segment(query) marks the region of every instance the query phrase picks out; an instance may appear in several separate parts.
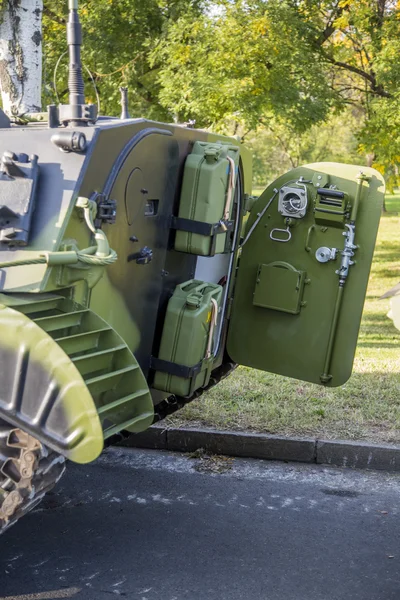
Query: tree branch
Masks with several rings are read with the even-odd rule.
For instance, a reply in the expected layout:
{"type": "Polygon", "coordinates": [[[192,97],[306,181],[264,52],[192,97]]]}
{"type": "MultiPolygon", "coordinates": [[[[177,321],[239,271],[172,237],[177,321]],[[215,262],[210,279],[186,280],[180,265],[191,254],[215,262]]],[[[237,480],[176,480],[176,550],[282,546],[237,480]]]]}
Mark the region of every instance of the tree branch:
{"type": "Polygon", "coordinates": [[[67,22],[66,19],[60,16],[55,13],[50,9],[44,5],[43,10],[43,14],[49,18],[50,19],[62,25],[66,25],[67,22]]]}
{"type": "Polygon", "coordinates": [[[249,129],[241,136],[241,141],[244,142],[246,137],[253,131],[253,127],[249,129]]]}
{"type": "Polygon", "coordinates": [[[377,85],[376,79],[374,74],[368,73],[360,68],[344,62],[335,60],[334,58],[325,55],[325,59],[333,65],[358,75],[371,84],[371,91],[375,94],[379,96],[387,98],[391,98],[392,96],[390,93],[385,91],[381,85],[377,85]]]}
{"type": "Polygon", "coordinates": [[[320,36],[316,41],[316,46],[320,47],[332,36],[336,29],[334,24],[337,18],[338,18],[342,15],[344,11],[344,7],[338,2],[334,10],[330,20],[325,29],[320,36]]]}
{"type": "Polygon", "coordinates": [[[377,0],[377,24],[379,29],[382,29],[384,21],[386,6],[386,0],[377,0]]]}
{"type": "Polygon", "coordinates": [[[271,126],[267,126],[268,128],[276,138],[280,144],[284,152],[288,158],[292,167],[292,168],[296,168],[298,165],[294,159],[293,161],[293,158],[287,145],[281,136],[278,135],[271,126]]]}

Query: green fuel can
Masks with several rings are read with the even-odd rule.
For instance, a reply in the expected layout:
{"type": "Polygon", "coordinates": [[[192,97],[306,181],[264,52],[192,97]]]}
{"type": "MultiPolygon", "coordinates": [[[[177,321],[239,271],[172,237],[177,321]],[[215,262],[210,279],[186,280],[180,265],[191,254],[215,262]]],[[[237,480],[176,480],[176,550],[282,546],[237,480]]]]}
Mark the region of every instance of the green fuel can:
{"type": "Polygon", "coordinates": [[[196,280],[191,280],[177,286],[173,295],[169,301],[162,335],[158,360],[155,364],[162,365],[162,370],[156,370],[153,387],[168,392],[182,396],[189,396],[197,389],[207,385],[210,375],[213,358],[214,335],[223,288],[219,285],[196,280]]]}
{"type": "MultiPolygon", "coordinates": [[[[210,143],[196,141],[192,153],[186,158],[179,208],[179,218],[209,224],[215,224],[229,220],[231,216],[238,170],[240,149],[236,146],[222,143],[210,143]]],[[[175,250],[183,252],[204,256],[212,255],[212,237],[193,232],[177,231],[175,242],[175,250]]],[[[213,254],[224,253],[226,244],[226,233],[218,233],[213,254]]]]}

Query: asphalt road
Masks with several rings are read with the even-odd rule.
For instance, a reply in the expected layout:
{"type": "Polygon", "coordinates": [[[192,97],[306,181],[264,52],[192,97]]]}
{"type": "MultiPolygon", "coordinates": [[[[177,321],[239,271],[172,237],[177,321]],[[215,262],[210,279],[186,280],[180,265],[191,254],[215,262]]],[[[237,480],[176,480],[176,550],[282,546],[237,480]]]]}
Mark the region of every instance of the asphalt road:
{"type": "Polygon", "coordinates": [[[119,596],[137,600],[400,600],[400,476],[311,466],[247,460],[211,460],[161,452],[123,449],[111,449],[95,464],[88,467],[72,467],[55,492],[35,511],[0,538],[0,599],[39,600],[70,598],[77,600],[106,600],[119,596]]]}

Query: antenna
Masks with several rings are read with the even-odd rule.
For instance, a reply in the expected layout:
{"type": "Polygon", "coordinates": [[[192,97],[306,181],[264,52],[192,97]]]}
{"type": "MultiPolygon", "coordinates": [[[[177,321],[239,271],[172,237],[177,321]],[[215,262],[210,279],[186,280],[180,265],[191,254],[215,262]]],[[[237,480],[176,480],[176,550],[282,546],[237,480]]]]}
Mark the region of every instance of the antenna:
{"type": "Polygon", "coordinates": [[[69,16],[67,26],[67,39],[69,55],[69,76],[68,80],[69,94],[69,105],[59,105],[59,120],[62,124],[72,126],[86,126],[90,123],[95,123],[97,119],[97,107],[93,104],[85,104],[84,83],[82,72],[81,52],[82,38],[82,29],[78,12],[78,0],[69,0],[69,16]]]}
{"type": "Polygon", "coordinates": [[[82,34],[82,28],[79,20],[78,9],[78,0],[69,0],[69,17],[67,25],[67,41],[69,48],[69,77],[68,81],[69,91],[69,103],[71,107],[76,107],[85,103],[84,88],[84,84],[82,72],[81,56],[82,34]]]}

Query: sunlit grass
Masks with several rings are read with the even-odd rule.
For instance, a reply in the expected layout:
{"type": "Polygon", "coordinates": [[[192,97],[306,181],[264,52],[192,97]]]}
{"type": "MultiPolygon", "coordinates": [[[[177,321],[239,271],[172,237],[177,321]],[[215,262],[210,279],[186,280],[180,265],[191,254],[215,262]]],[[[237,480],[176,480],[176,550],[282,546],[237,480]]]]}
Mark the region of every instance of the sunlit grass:
{"type": "Polygon", "coordinates": [[[331,438],[368,439],[376,441],[400,442],[400,333],[387,317],[390,302],[378,300],[381,295],[400,281],[400,194],[388,195],[386,201],[387,212],[382,217],[372,271],[368,289],[353,375],[347,384],[340,388],[329,389],[242,367],[201,399],[189,405],[170,420],[175,424],[200,424],[204,426],[234,429],[248,429],[266,432],[304,436],[310,435],[331,438]]]}

